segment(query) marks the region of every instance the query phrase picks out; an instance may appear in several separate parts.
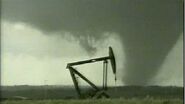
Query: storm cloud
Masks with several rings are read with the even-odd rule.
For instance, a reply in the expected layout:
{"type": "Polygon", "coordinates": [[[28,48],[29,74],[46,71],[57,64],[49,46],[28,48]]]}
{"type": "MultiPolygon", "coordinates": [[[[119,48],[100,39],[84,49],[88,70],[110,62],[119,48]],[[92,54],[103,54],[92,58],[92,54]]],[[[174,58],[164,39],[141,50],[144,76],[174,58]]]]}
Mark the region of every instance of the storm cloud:
{"type": "Polygon", "coordinates": [[[125,84],[134,85],[144,85],[148,84],[153,77],[156,76],[163,61],[178,39],[183,30],[183,0],[74,0],[30,0],[2,0],[2,19],[7,21],[14,22],[23,22],[35,28],[39,29],[44,32],[69,32],[79,43],[83,47],[90,53],[94,53],[96,51],[96,47],[92,44],[100,41],[104,41],[106,38],[105,32],[113,32],[117,34],[122,41],[122,45],[126,56],[126,63],[123,63],[125,66],[122,79],[125,84]]]}

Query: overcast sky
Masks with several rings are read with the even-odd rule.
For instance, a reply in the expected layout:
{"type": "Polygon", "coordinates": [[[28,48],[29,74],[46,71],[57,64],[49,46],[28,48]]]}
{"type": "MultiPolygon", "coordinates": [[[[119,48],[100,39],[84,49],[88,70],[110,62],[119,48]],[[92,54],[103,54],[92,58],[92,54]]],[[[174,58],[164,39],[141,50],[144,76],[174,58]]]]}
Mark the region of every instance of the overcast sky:
{"type": "MultiPolygon", "coordinates": [[[[58,35],[49,35],[44,34],[40,31],[27,25],[23,23],[12,24],[4,20],[2,23],[2,85],[10,85],[19,84],[17,85],[26,84],[34,85],[47,84],[60,84],[64,85],[73,84],[69,71],[65,68],[68,62],[80,61],[85,59],[108,56],[108,46],[115,46],[114,50],[117,51],[123,58],[122,52],[121,45],[118,38],[112,33],[111,37],[109,33],[105,33],[109,37],[101,44],[96,43],[97,45],[97,52],[94,56],[89,56],[85,50],[77,42],[72,39],[68,39],[61,37],[58,35]]],[[[84,67],[79,67],[82,73],[87,74],[88,78],[92,79],[95,82],[101,84],[102,78],[102,62],[94,64],[86,65],[82,66],[84,67]]],[[[110,65],[109,66],[109,79],[112,84],[114,79],[110,65]]],[[[117,57],[116,56],[117,60],[122,59],[121,57],[117,57]]],[[[118,65],[118,69],[120,68],[118,65]]]]}
{"type": "MultiPolygon", "coordinates": [[[[134,84],[162,85],[183,86],[183,40],[181,28],[181,12],[178,6],[181,4],[181,0],[177,0],[174,5],[173,0],[168,5],[164,5],[165,1],[161,2],[159,0],[150,2],[138,2],[139,4],[125,0],[123,6],[117,3],[113,5],[109,2],[102,2],[94,1],[90,6],[91,1],[86,2],[82,0],[78,2],[74,2],[62,1],[60,6],[60,1],[56,0],[52,5],[50,1],[44,2],[42,0],[30,2],[29,1],[19,0],[16,2],[9,0],[3,0],[2,5],[1,32],[1,85],[42,85],[46,84],[53,85],[72,85],[73,83],[69,72],[66,68],[67,63],[92,58],[108,56],[108,47],[112,46],[115,55],[117,67],[117,85],[134,84]],[[124,15],[120,15],[122,8],[124,15]],[[126,6],[127,2],[130,6],[126,6]],[[172,10],[168,8],[172,6],[172,10]],[[155,7],[150,7],[151,4],[155,7]],[[160,10],[160,12],[154,12],[160,10]],[[128,80],[124,80],[125,77],[128,80]]],[[[95,83],[102,86],[102,62],[98,63],[83,65],[76,68],[95,83]]],[[[108,70],[108,85],[115,85],[114,78],[110,64],[108,70]]],[[[82,80],[80,84],[85,84],[82,80]]]]}
{"type": "MultiPolygon", "coordinates": [[[[65,39],[56,35],[51,35],[51,36],[43,34],[42,32],[23,23],[18,23],[14,24],[3,20],[2,25],[2,63],[1,67],[2,71],[1,70],[2,78],[2,85],[23,85],[27,84],[32,85],[53,84],[62,85],[69,85],[73,84],[69,72],[66,68],[66,63],[91,58],[93,57],[106,56],[108,55],[108,46],[110,45],[114,46],[114,50],[116,55],[116,59],[118,67],[117,69],[125,67],[118,61],[124,59],[124,53],[121,48],[121,45],[116,35],[109,36],[109,38],[100,45],[97,45],[99,51],[94,55],[90,57],[82,47],[75,41],[69,39],[65,39]],[[118,55],[123,57],[123,58],[118,57],[118,55]]],[[[178,41],[170,52],[166,58],[164,63],[161,68],[161,72],[157,75],[155,84],[169,85],[173,85],[182,86],[183,84],[183,70],[182,66],[183,64],[182,60],[182,55],[183,41],[181,36],[178,41]]],[[[80,71],[86,75],[96,83],[101,84],[101,80],[96,79],[102,79],[102,63],[95,63],[97,64],[84,65],[84,67],[79,67],[80,71]]],[[[108,76],[110,76],[109,80],[109,84],[114,85],[114,80],[111,68],[110,66],[108,76]]],[[[118,75],[118,83],[121,84],[120,78],[118,75]]]]}

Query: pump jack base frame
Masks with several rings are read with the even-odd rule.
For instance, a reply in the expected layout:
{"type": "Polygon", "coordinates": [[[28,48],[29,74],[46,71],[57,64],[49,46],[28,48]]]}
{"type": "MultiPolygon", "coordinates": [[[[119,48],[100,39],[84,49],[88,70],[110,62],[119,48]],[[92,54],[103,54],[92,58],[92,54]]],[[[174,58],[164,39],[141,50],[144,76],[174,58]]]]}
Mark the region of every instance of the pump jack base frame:
{"type": "Polygon", "coordinates": [[[95,91],[94,90],[93,95],[89,96],[94,99],[103,98],[109,98],[109,96],[105,91],[105,90],[100,89],[93,83],[89,80],[83,75],[74,68],[70,66],[71,67],[68,67],[70,71],[70,73],[72,77],[73,83],[74,81],[75,88],[78,94],[79,99],[80,98],[84,98],[84,96],[82,94],[78,85],[78,82],[75,76],[76,75],[78,75],[80,77],[90,85],[95,91]]]}

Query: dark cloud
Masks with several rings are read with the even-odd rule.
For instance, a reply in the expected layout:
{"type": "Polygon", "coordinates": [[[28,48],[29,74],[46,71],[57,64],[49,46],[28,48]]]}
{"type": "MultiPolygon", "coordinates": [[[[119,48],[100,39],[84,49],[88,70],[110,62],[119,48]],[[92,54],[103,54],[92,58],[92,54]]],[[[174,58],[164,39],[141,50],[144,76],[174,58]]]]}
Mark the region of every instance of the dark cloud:
{"type": "Polygon", "coordinates": [[[126,57],[125,70],[123,77],[123,82],[127,84],[138,84],[136,85],[146,84],[157,74],[160,66],[163,62],[166,56],[170,50],[176,42],[182,31],[183,19],[183,0],[2,0],[2,19],[14,22],[24,22],[29,24],[45,32],[67,31],[72,33],[73,35],[87,51],[92,51],[97,49],[91,45],[91,40],[100,41],[106,37],[101,33],[108,32],[113,32],[117,33],[121,37],[126,57]]]}

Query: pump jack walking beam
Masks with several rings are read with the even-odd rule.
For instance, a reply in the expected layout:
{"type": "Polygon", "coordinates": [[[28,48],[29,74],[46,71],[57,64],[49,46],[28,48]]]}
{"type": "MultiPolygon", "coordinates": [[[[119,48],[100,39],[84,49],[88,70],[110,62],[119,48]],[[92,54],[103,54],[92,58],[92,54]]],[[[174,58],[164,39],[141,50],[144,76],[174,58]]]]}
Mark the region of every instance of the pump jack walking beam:
{"type": "Polygon", "coordinates": [[[69,66],[73,66],[80,65],[90,63],[101,61],[103,61],[111,58],[108,56],[106,57],[96,58],[87,60],[81,61],[70,63],[67,64],[67,69],[69,66]]]}

